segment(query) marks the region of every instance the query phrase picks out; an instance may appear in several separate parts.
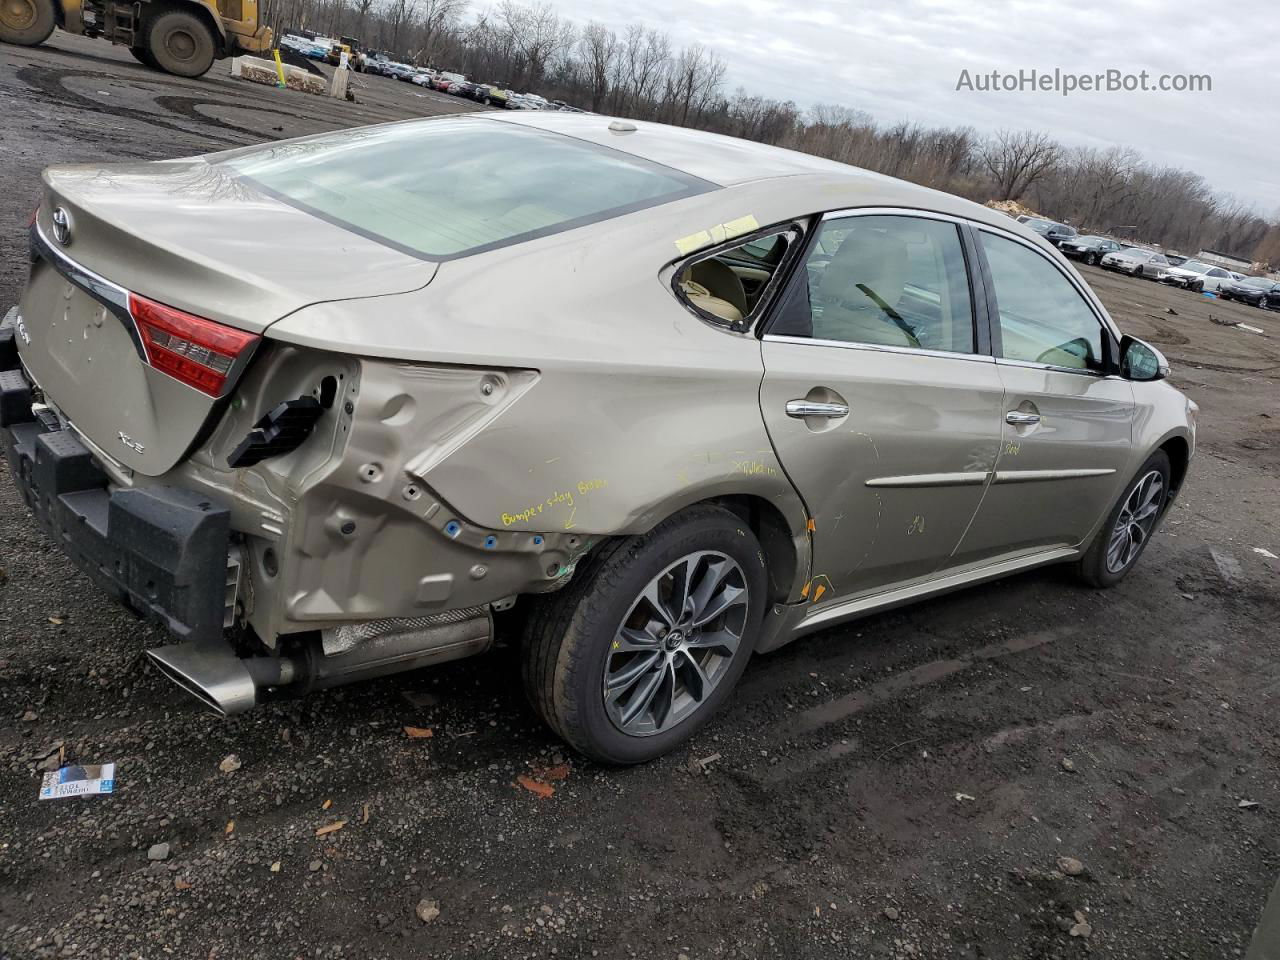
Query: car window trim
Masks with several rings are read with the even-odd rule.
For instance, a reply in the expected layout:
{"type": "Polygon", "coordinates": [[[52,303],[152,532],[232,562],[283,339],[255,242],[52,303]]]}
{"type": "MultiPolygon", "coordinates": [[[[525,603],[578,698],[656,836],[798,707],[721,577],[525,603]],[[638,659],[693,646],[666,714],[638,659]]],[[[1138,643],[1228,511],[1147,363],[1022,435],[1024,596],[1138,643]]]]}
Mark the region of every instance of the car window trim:
{"type": "Polygon", "coordinates": [[[684,258],[672,262],[666,267],[672,271],[669,285],[677,300],[694,315],[717,329],[744,334],[760,328],[764,319],[780,295],[789,285],[792,267],[809,248],[810,232],[804,218],[797,217],[739,235],[714,246],[701,249],[684,258]],[[766,236],[785,235],[794,232],[798,236],[788,241],[787,249],[760,295],[754,311],[736,323],[702,310],[689,301],[680,288],[680,278],[684,271],[698,263],[766,236]]]}
{"type": "Polygon", "coordinates": [[[986,300],[992,343],[992,353],[997,364],[1068,373],[1100,378],[1117,376],[1120,334],[1089,288],[1080,282],[1037,245],[1009,231],[984,224],[974,224],[975,242],[989,293],[986,300]],[[984,231],[1004,239],[1014,241],[1039,256],[1059,273],[1071,285],[1094,316],[1104,334],[1105,370],[1093,370],[1047,364],[1004,357],[998,307],[998,295],[991,274],[989,264],[979,236],[984,231]]]}
{"type": "Polygon", "coordinates": [[[966,232],[971,222],[964,218],[929,210],[887,206],[844,208],[822,212],[801,245],[803,249],[793,262],[791,273],[775,293],[766,313],[757,324],[758,336],[763,340],[842,347],[896,353],[976,360],[992,360],[989,319],[985,324],[981,321],[986,299],[985,287],[980,292],[976,281],[973,254],[981,252],[966,244],[966,232]],[[801,272],[793,265],[804,263],[821,232],[821,225],[829,220],[846,219],[860,216],[895,216],[934,220],[951,223],[956,226],[964,259],[970,305],[974,352],[966,353],[863,343],[810,337],[795,337],[769,333],[777,318],[775,307],[784,300],[794,284],[800,282],[801,272]]]}

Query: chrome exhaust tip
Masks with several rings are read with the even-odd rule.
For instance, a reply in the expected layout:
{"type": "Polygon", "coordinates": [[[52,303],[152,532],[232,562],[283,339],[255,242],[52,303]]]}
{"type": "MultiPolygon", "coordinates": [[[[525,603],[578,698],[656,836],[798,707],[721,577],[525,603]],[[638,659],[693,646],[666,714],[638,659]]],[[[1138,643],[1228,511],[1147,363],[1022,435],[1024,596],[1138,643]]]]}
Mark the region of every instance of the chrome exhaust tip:
{"type": "Polygon", "coordinates": [[[255,706],[257,684],[245,661],[237,657],[228,646],[218,643],[187,642],[176,645],[152,648],[145,651],[148,658],[162,673],[215,712],[223,716],[244,712],[255,706]]]}

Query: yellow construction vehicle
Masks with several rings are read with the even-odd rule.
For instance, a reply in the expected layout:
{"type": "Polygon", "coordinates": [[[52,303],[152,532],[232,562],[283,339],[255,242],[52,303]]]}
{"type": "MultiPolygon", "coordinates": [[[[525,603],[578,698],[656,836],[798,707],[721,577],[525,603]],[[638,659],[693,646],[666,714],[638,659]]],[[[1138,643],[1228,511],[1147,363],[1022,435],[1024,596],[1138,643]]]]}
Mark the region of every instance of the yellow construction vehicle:
{"type": "Polygon", "coordinates": [[[183,77],[198,77],[207,72],[215,59],[242,53],[260,53],[272,49],[272,31],[259,23],[259,0],[50,0],[0,0],[0,41],[27,46],[41,44],[57,26],[70,33],[102,38],[128,47],[135,58],[147,66],[183,77]]]}

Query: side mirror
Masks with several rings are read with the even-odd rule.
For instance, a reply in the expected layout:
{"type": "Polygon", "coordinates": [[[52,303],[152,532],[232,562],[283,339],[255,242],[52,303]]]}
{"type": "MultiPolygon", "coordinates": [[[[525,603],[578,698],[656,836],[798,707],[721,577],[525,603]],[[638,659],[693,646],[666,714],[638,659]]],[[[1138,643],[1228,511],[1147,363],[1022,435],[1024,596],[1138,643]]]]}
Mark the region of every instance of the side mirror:
{"type": "Polygon", "coordinates": [[[1122,376],[1129,380],[1143,382],[1165,379],[1170,374],[1170,367],[1165,357],[1151,345],[1139,339],[1127,335],[1122,338],[1120,349],[1121,356],[1120,367],[1122,376]]]}

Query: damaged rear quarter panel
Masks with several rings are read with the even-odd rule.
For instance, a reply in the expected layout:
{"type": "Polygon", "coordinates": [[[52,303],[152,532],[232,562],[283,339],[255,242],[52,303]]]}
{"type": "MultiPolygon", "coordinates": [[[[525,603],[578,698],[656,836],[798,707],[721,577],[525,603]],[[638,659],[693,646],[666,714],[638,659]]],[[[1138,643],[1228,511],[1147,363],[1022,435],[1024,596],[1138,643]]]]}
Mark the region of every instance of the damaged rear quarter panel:
{"type": "MultiPolygon", "coordinates": [[[[272,326],[270,338],[379,356],[402,375],[419,364],[434,369],[408,391],[430,391],[446,370],[487,370],[511,378],[526,370],[532,379],[503,386],[520,394],[492,415],[464,426],[444,416],[428,430],[424,421],[401,425],[397,449],[380,457],[387,478],[398,484],[419,481],[462,521],[501,538],[514,535],[599,537],[643,532],[688,504],[726,495],[749,495],[768,502],[780,512],[804,552],[805,510],[774,454],[759,411],[760,349],[754,336],[728,333],[694,316],[677,301],[659,273],[677,254],[674,240],[689,233],[691,223],[718,223],[752,211],[712,194],[566,233],[444,263],[427,289],[367,301],[312,305],[272,326]]],[[[773,208],[757,207],[757,220],[783,219],[794,201],[769,195],[773,208]]],[[[365,373],[357,417],[387,400],[370,397],[373,379],[365,373]]],[[[437,569],[439,557],[418,554],[414,561],[437,569]]],[[[364,454],[348,453],[342,469],[353,469],[364,454]]]]}

